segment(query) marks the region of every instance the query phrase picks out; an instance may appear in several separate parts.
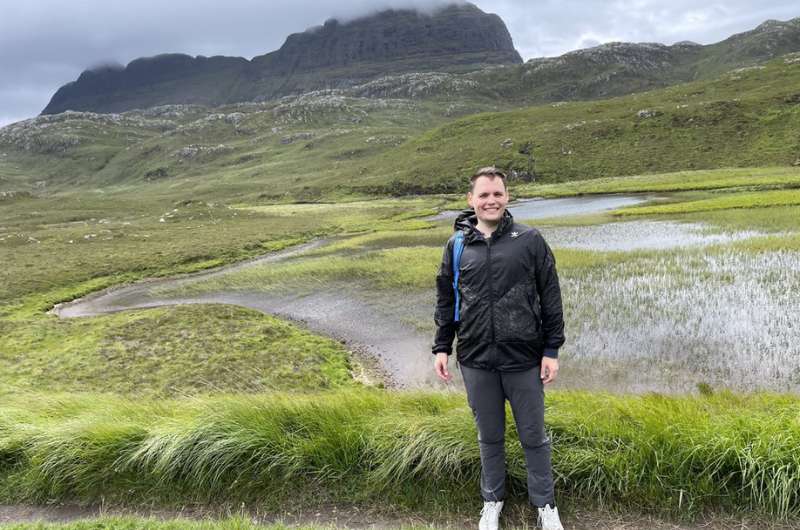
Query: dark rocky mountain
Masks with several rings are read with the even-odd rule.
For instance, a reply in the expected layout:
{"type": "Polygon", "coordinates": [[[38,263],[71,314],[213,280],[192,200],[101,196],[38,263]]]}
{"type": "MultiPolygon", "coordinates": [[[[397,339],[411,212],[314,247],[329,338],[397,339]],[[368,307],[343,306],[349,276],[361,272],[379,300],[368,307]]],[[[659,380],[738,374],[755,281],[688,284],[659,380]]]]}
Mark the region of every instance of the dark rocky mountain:
{"type": "Polygon", "coordinates": [[[518,106],[553,101],[607,98],[693,81],[714,78],[727,71],[752,66],[787,53],[800,51],[800,17],[785,22],[769,20],[755,28],[708,46],[686,41],[673,44],[615,42],[570,52],[557,57],[531,59],[523,65],[503,21],[496,15],[488,15],[472,4],[455,4],[428,15],[409,10],[390,10],[346,23],[330,20],[325,24],[288,37],[281,49],[249,60],[231,57],[194,57],[174,54],[134,60],[125,68],[106,68],[83,72],[77,81],[60,88],[42,114],[74,110],[116,112],[165,104],[198,104],[210,106],[247,101],[262,101],[323,89],[339,89],[339,93],[370,97],[476,97],[484,101],[501,101],[518,106]]]}
{"type": "Polygon", "coordinates": [[[58,113],[67,110],[87,110],[99,112],[115,112],[158,105],[179,103],[213,105],[242,101],[263,100],[316,89],[345,87],[389,73],[440,71],[472,71],[487,65],[523,63],[504,23],[497,15],[485,13],[472,4],[453,4],[430,14],[409,10],[389,10],[345,23],[330,19],[323,25],[289,36],[279,50],[248,60],[236,57],[195,57],[179,54],[169,54],[134,60],[124,68],[103,68],[84,71],[77,80],[60,87],[42,114],[58,113]]]}

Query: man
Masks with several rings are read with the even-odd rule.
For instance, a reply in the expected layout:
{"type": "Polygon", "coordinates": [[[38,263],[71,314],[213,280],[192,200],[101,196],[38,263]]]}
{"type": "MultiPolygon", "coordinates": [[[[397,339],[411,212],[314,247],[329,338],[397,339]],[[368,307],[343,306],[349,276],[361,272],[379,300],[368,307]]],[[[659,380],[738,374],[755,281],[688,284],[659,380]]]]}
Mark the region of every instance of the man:
{"type": "Polygon", "coordinates": [[[484,503],[479,529],[496,530],[505,496],[505,399],[509,400],[526,460],[529,500],[538,510],[538,524],[545,530],[563,530],[554,499],[550,444],[544,428],[544,385],[555,380],[558,372],[558,350],[564,342],[561,294],[552,251],[536,229],[515,222],[506,208],[509,200],[504,174],[493,166],[478,170],[472,177],[467,200],[472,209],[464,211],[455,221],[455,229],[464,234],[458,281],[459,319],[455,322],[456,294],[453,284],[453,251],[455,236],[448,241],[437,277],[436,335],[433,347],[436,374],[444,381],[451,380],[447,365],[454,337],[458,335],[457,358],[477,427],[482,469],[480,487],[484,503]]]}

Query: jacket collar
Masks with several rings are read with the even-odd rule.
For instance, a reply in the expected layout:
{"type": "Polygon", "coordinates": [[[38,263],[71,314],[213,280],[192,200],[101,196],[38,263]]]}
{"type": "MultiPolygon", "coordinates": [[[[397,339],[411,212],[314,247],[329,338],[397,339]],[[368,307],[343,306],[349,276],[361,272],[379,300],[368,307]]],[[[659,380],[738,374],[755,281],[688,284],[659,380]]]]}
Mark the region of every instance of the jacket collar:
{"type": "MultiPolygon", "coordinates": [[[[471,241],[477,238],[483,238],[483,236],[477,228],[477,216],[472,208],[461,211],[454,224],[454,229],[463,231],[465,234],[465,241],[471,241]]],[[[494,241],[511,228],[513,224],[513,217],[509,211],[505,210],[498,226],[492,236],[494,241]]]]}

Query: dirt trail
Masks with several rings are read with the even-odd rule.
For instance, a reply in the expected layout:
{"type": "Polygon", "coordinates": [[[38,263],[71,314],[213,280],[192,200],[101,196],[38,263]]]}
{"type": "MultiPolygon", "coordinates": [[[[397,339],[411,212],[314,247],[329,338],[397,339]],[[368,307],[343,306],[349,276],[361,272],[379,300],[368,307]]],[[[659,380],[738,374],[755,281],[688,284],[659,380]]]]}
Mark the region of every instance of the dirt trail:
{"type": "MultiPolygon", "coordinates": [[[[293,508],[282,512],[266,512],[255,510],[233,510],[213,507],[174,509],[128,509],[96,505],[84,506],[59,504],[47,506],[13,505],[0,505],[0,525],[42,522],[65,523],[102,517],[126,516],[160,520],[186,519],[195,521],[221,519],[236,516],[248,518],[254,523],[265,525],[279,523],[289,526],[316,526],[341,529],[379,529],[384,530],[414,527],[444,529],[473,528],[477,526],[479,506],[473,516],[456,515],[441,517],[391,513],[359,506],[328,504],[298,510],[293,508]]],[[[574,510],[562,516],[563,525],[570,530],[755,530],[788,530],[797,528],[797,521],[784,522],[748,520],[725,517],[704,518],[692,523],[679,522],[638,514],[619,515],[595,511],[574,510]]],[[[505,510],[501,519],[502,528],[524,530],[533,529],[532,511],[526,507],[512,505],[505,510]]]]}

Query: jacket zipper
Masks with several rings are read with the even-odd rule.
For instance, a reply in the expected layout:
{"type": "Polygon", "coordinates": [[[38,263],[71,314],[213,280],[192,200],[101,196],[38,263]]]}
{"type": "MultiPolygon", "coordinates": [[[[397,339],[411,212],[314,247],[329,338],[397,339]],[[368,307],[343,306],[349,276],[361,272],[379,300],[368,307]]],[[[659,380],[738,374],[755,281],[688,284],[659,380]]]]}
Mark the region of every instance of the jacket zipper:
{"type": "MultiPolygon", "coordinates": [[[[487,247],[487,268],[489,292],[490,310],[491,340],[493,351],[496,350],[495,343],[495,334],[494,311],[494,291],[492,283],[492,270],[491,247],[490,240],[485,240],[487,247]]],[[[496,351],[492,353],[496,355],[496,351]]]]}

